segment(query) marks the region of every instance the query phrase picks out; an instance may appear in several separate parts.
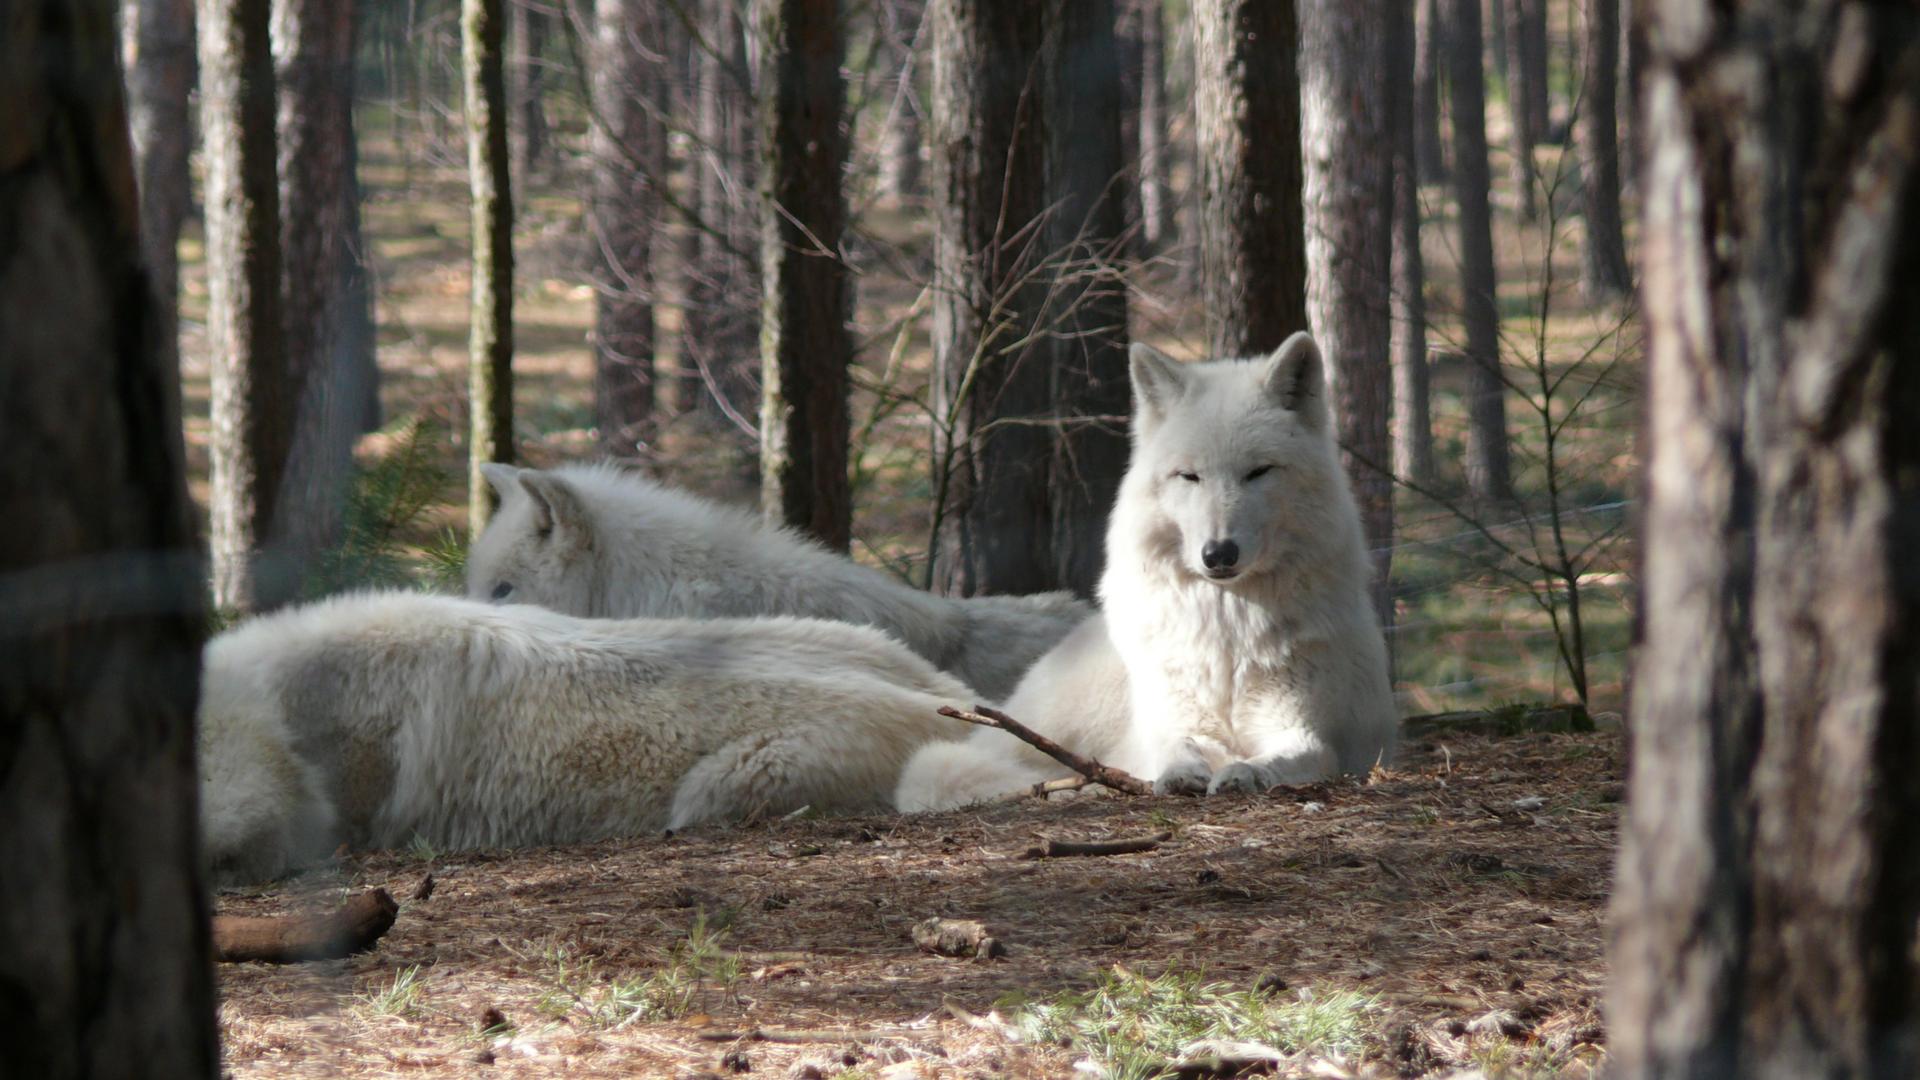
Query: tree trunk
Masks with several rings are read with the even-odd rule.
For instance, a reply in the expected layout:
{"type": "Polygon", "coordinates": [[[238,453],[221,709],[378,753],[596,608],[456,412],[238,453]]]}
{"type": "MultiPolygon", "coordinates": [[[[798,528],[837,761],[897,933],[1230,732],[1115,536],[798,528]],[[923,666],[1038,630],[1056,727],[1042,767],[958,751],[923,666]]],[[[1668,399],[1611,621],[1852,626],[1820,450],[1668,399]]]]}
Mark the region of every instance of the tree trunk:
{"type": "Polygon", "coordinates": [[[304,567],[339,540],[356,436],[378,425],[378,388],[370,291],[360,230],[356,143],[353,126],[355,5],[347,0],[275,0],[274,25],[279,97],[279,167],[287,362],[298,408],[290,457],[282,488],[282,511],[278,538],[295,566],[304,567]]]}
{"type": "Polygon", "coordinates": [[[534,7],[540,0],[509,0],[511,25],[506,39],[513,53],[510,69],[512,78],[511,99],[514,121],[511,127],[512,168],[522,184],[524,198],[534,172],[549,156],[551,138],[544,102],[546,71],[544,56],[549,27],[548,16],[534,7]]]}
{"type": "Polygon", "coordinates": [[[693,402],[726,433],[727,442],[741,453],[740,471],[757,483],[759,452],[756,420],[761,400],[757,341],[761,291],[752,254],[760,249],[752,131],[755,117],[746,71],[745,27],[735,0],[704,0],[703,20],[696,30],[696,184],[701,234],[688,288],[689,310],[681,345],[689,383],[684,399],[693,402]]]}
{"type": "Polygon", "coordinates": [[[1432,482],[1434,469],[1430,414],[1423,255],[1420,246],[1421,214],[1416,139],[1415,13],[1397,4],[1390,9],[1386,21],[1387,87],[1392,145],[1392,204],[1393,236],[1391,261],[1392,317],[1391,347],[1392,365],[1393,468],[1396,476],[1424,486],[1432,482]]]}
{"type": "Polygon", "coordinates": [[[1052,586],[1049,497],[1053,441],[1045,424],[1031,422],[1051,415],[1050,344],[1034,336],[1044,317],[1047,288],[1042,218],[1046,208],[1044,110],[1040,107],[1038,62],[1043,26],[1042,7],[1022,0],[933,0],[933,155],[936,216],[934,282],[935,540],[930,583],[947,594],[1028,593],[1052,586]]]}
{"type": "Polygon", "coordinates": [[[1525,107],[1536,145],[1548,139],[1551,126],[1550,95],[1548,64],[1549,50],[1549,21],[1548,0],[1511,0],[1517,14],[1523,15],[1520,28],[1523,32],[1521,52],[1526,64],[1526,84],[1522,93],[1515,96],[1525,107]]]}
{"type": "Polygon", "coordinates": [[[198,868],[193,720],[206,607],[184,472],[176,371],[163,356],[158,303],[141,265],[139,219],[110,0],[24,0],[9,8],[8,69],[0,84],[0,178],[0,341],[6,342],[0,424],[8,451],[0,463],[0,511],[17,525],[0,536],[0,610],[7,612],[0,656],[0,859],[10,881],[0,919],[0,1024],[8,1075],[34,1078],[215,1076],[219,1068],[206,901],[198,868]]]}
{"type": "Polygon", "coordinates": [[[1121,140],[1121,116],[1125,110],[1113,0],[1059,0],[1047,6],[1041,96],[1046,108],[1046,179],[1052,212],[1046,232],[1049,257],[1060,262],[1048,311],[1053,336],[1052,391],[1056,422],[1048,500],[1052,520],[1049,545],[1053,564],[1051,585],[1092,599],[1104,566],[1105,525],[1130,453],[1122,420],[1129,408],[1127,293],[1122,271],[1127,233],[1124,189],[1118,181],[1131,173],[1121,140]]]}
{"type": "Polygon", "coordinates": [[[881,6],[879,36],[893,73],[893,92],[882,136],[880,190],[896,200],[918,196],[923,190],[921,159],[923,139],[922,119],[925,105],[917,88],[916,73],[919,69],[919,43],[925,10],[921,0],[887,0],[881,6]]]}
{"type": "Polygon", "coordinates": [[[1445,147],[1440,123],[1442,78],[1448,53],[1441,0],[1414,0],[1414,41],[1412,62],[1413,84],[1413,124],[1418,183],[1435,183],[1446,179],[1445,147]]]}
{"type": "Polygon", "coordinates": [[[594,406],[601,453],[610,456],[631,456],[649,435],[655,407],[655,290],[652,258],[661,205],[657,185],[665,182],[665,132],[655,109],[664,85],[652,55],[662,55],[654,5],[647,0],[597,0],[595,7],[591,142],[592,191],[591,244],[595,267],[594,406]]]}
{"type": "Polygon", "coordinates": [[[837,0],[775,0],[763,16],[763,86],[768,92],[763,115],[762,244],[762,380],[761,441],[762,509],[769,522],[795,527],[839,552],[850,549],[852,505],[848,471],[850,366],[853,346],[847,323],[852,311],[852,283],[840,250],[847,214],[842,182],[849,146],[843,126],[845,87],[840,71],[846,49],[837,0]]]}
{"type": "Polygon", "coordinates": [[[1295,6],[1292,0],[1194,0],[1196,133],[1200,191],[1199,212],[1203,293],[1213,356],[1249,356],[1274,350],[1289,334],[1306,328],[1306,261],[1301,202],[1300,111],[1295,6]]]}
{"type": "Polygon", "coordinates": [[[1122,115],[1122,157],[1137,173],[1129,198],[1129,219],[1137,224],[1140,251],[1152,255],[1171,237],[1173,204],[1168,187],[1167,162],[1168,115],[1165,81],[1165,24],[1163,0],[1122,0],[1117,32],[1126,107],[1122,115]]]}
{"type": "Polygon", "coordinates": [[[209,346],[212,358],[211,535],[214,603],[221,609],[243,612],[272,607],[292,597],[298,586],[298,570],[264,549],[275,534],[282,480],[292,446],[297,398],[285,350],[275,153],[275,101],[267,0],[202,0],[199,16],[201,115],[206,161],[206,212],[209,346]]]}
{"type": "Polygon", "coordinates": [[[1911,300],[1920,260],[1920,27],[1911,8],[1825,3],[1730,12],[1663,5],[1641,14],[1649,27],[1642,295],[1648,330],[1646,502],[1643,521],[1645,644],[1636,651],[1628,792],[1614,898],[1609,999],[1610,1070],[1622,1077],[1909,1077],[1920,1073],[1920,784],[1920,580],[1912,554],[1920,542],[1920,313],[1911,300]]]}
{"type": "Polygon", "coordinates": [[[1544,77],[1544,45],[1537,63],[1534,53],[1537,40],[1544,43],[1545,19],[1545,0],[1512,0],[1510,13],[1505,26],[1506,94],[1511,134],[1511,177],[1521,218],[1527,221],[1536,220],[1538,209],[1534,164],[1535,149],[1545,135],[1544,122],[1531,105],[1539,88],[1535,83],[1544,77]]]}
{"type": "Polygon", "coordinates": [[[195,83],[195,25],[193,0],[129,0],[123,6],[124,35],[130,45],[126,78],[136,174],[139,185],[143,260],[160,301],[156,309],[163,363],[171,370],[178,367],[178,236],[192,206],[189,154],[191,138],[189,99],[195,83]]]}
{"type": "Polygon", "coordinates": [[[1511,89],[1512,68],[1508,46],[1508,38],[1513,17],[1509,10],[1520,0],[1483,0],[1483,24],[1486,29],[1486,40],[1482,65],[1483,71],[1492,70],[1495,78],[1506,91],[1511,89]]]}
{"type": "Polygon", "coordinates": [[[1583,88],[1578,117],[1584,223],[1582,284],[1585,295],[1592,300],[1611,300],[1628,294],[1632,285],[1625,252],[1621,216],[1616,93],[1618,78],[1619,17],[1618,0],[1584,0],[1586,17],[1583,88]]]}
{"type": "Polygon", "coordinates": [[[1468,362],[1466,467],[1469,490],[1482,499],[1508,499],[1511,490],[1505,402],[1498,333],[1496,282],[1488,194],[1490,186],[1485,129],[1485,108],[1480,59],[1479,0],[1449,0],[1449,67],[1454,189],[1458,210],[1463,312],[1468,362]]]}
{"type": "Polygon", "coordinates": [[[1392,448],[1388,421],[1392,397],[1390,272],[1393,241],[1393,126],[1384,28],[1396,18],[1397,0],[1302,0],[1300,9],[1301,107],[1308,274],[1307,300],[1313,331],[1328,364],[1332,406],[1346,470],[1359,506],[1374,565],[1373,597],[1382,628],[1391,626],[1393,614],[1389,578],[1393,524],[1392,448]]]}
{"type": "Polygon", "coordinates": [[[471,279],[469,357],[469,535],[477,539],[491,517],[493,496],[480,468],[487,463],[508,463],[514,459],[512,362],[512,292],[513,288],[512,207],[503,56],[502,0],[462,0],[462,56],[471,212],[471,279]]]}

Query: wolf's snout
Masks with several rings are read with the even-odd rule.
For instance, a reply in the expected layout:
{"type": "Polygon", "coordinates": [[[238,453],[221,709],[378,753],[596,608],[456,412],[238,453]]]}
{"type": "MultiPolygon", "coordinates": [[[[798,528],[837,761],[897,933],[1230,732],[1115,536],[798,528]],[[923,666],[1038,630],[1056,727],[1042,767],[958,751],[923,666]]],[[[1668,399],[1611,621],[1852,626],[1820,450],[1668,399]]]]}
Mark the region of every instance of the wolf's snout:
{"type": "Polygon", "coordinates": [[[1201,557],[1204,567],[1210,572],[1232,571],[1239,560],[1240,552],[1237,543],[1230,539],[1225,540],[1209,540],[1202,546],[1201,557]]]}

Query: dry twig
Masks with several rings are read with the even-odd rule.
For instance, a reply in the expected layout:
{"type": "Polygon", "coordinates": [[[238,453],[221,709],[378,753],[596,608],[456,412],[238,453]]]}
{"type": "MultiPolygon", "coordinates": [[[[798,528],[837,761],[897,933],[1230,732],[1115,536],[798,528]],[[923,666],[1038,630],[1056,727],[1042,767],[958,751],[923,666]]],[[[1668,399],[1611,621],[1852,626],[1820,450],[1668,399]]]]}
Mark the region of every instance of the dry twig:
{"type": "Polygon", "coordinates": [[[1102,841],[1074,841],[1049,839],[1041,846],[1028,848],[1022,858],[1028,859],[1133,854],[1153,851],[1172,836],[1172,832],[1163,832],[1150,836],[1102,841]]]}
{"type": "Polygon", "coordinates": [[[1127,794],[1138,795],[1152,795],[1152,786],[1137,777],[1066,749],[1047,737],[1034,731],[1005,713],[987,706],[975,705],[972,710],[962,710],[951,707],[942,707],[937,711],[942,715],[981,726],[997,728],[1032,746],[1090,781],[1127,794]]]}

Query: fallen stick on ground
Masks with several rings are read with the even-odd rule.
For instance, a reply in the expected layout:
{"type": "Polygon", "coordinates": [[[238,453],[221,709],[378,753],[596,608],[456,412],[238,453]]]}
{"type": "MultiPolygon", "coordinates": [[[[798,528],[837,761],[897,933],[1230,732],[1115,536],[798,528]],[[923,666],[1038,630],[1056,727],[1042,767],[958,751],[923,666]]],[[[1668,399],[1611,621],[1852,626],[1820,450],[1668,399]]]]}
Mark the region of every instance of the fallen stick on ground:
{"type": "Polygon", "coordinates": [[[290,963],[339,958],[371,948],[392,926],[400,908],[386,889],[374,888],[351,899],[336,910],[325,913],[259,917],[241,916],[215,916],[211,924],[215,959],[224,962],[290,963]]]}
{"type": "Polygon", "coordinates": [[[745,1041],[784,1044],[798,1044],[824,1042],[863,1043],[916,1037],[919,1033],[907,1029],[833,1030],[777,1029],[754,1028],[746,1030],[700,1032],[697,1037],[702,1041],[717,1042],[745,1041]]]}
{"type": "Polygon", "coordinates": [[[1172,836],[1171,832],[1162,832],[1151,836],[1103,841],[1074,841],[1049,839],[1041,846],[1028,848],[1022,858],[1035,859],[1059,857],[1102,856],[1141,853],[1153,851],[1172,836]]]}
{"type": "Polygon", "coordinates": [[[1080,790],[1095,782],[1086,777],[1077,775],[1045,781],[997,796],[993,801],[1003,803],[1018,802],[1033,798],[1045,799],[1053,793],[1080,790]]]}
{"type": "Polygon", "coordinates": [[[938,714],[981,726],[997,728],[1032,746],[1090,781],[1127,794],[1152,795],[1151,785],[1135,776],[1066,749],[1045,736],[1034,731],[1005,713],[986,706],[976,705],[971,711],[941,706],[938,714]]]}

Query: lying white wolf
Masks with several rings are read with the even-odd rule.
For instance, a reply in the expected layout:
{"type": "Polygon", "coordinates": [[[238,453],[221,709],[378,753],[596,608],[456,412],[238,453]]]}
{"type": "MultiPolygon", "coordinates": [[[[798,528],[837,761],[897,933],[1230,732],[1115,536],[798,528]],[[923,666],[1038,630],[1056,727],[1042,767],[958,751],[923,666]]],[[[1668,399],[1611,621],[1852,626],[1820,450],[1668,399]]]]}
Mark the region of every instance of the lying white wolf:
{"type": "MultiPolygon", "coordinates": [[[[1004,707],[1011,715],[1062,742],[1177,792],[1255,790],[1365,769],[1390,755],[1398,732],[1384,643],[1368,598],[1369,566],[1359,518],[1336,453],[1319,350],[1309,335],[1295,334],[1268,358],[1181,365],[1139,344],[1132,349],[1133,451],[1108,527],[1101,618],[1087,622],[1033,669],[1004,707]]],[[[981,728],[963,742],[926,747],[910,763],[895,799],[902,810],[957,806],[1061,774],[1060,767],[999,732],[981,728]]]]}
{"type": "Polygon", "coordinates": [[[1064,592],[1018,597],[941,598],[910,587],[880,571],[855,563],[787,530],[766,527],[757,516],[716,504],[604,466],[568,466],[544,472],[491,464],[484,471],[502,500],[498,514],[467,555],[468,596],[476,599],[535,604],[583,617],[692,617],[795,615],[871,625],[890,632],[917,653],[994,700],[1009,694],[1027,668],[1091,613],[1092,607],[1064,592]]]}
{"type": "Polygon", "coordinates": [[[218,880],[270,878],[348,844],[386,848],[419,837],[444,848],[586,841],[813,806],[823,810],[887,809],[902,764],[919,744],[958,735],[935,708],[972,697],[969,689],[875,629],[817,620],[605,621],[576,619],[528,606],[496,606],[421,594],[371,592],[257,618],[212,640],[205,652],[199,735],[204,846],[218,880]]]}

